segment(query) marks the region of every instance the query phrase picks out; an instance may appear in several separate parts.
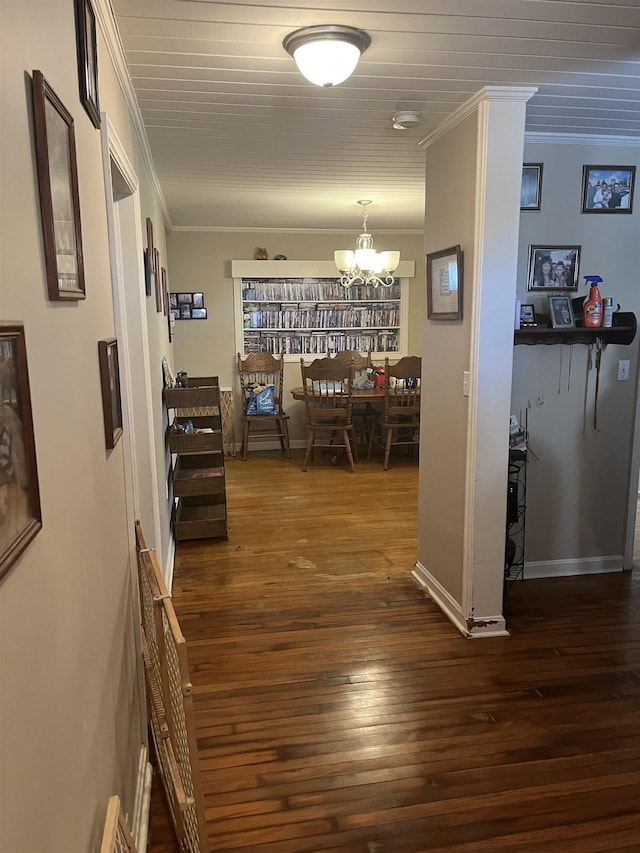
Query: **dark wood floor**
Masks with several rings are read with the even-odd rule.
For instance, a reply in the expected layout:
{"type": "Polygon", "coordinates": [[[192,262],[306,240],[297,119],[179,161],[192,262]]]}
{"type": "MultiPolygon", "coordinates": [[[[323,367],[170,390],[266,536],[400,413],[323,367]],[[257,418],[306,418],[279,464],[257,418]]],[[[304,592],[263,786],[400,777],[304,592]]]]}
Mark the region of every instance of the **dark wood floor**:
{"type": "MultiPolygon", "coordinates": [[[[378,462],[360,462],[356,475],[320,459],[305,473],[275,452],[227,462],[230,540],[180,543],[173,589],[175,607],[187,641],[193,678],[200,762],[212,850],[251,853],[492,853],[499,850],[514,853],[610,853],[640,850],[640,577],[639,573],[513,582],[509,592],[510,638],[464,640],[409,576],[416,556],[417,465],[410,460],[395,461],[386,473],[378,462]]],[[[153,789],[150,853],[177,852],[158,786],[153,789]]]]}

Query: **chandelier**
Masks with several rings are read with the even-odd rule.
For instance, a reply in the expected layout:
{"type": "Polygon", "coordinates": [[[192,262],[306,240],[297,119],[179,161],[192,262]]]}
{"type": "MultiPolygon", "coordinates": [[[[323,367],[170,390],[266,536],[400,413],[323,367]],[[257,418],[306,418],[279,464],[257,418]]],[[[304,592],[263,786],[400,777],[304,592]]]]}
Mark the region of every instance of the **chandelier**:
{"type": "Polygon", "coordinates": [[[360,200],[356,203],[362,206],[363,216],[363,232],[356,238],[356,251],[346,250],[334,251],[334,261],[341,274],[340,283],[345,287],[360,284],[389,287],[393,285],[395,280],[392,274],[400,263],[400,251],[392,251],[376,252],[373,247],[373,236],[367,232],[367,206],[371,204],[371,200],[360,200]]]}
{"type": "Polygon", "coordinates": [[[340,84],[352,74],[356,67],[361,55],[371,45],[371,37],[364,31],[354,27],[339,25],[316,25],[302,28],[288,34],[283,41],[283,47],[293,58],[303,76],[313,84],[327,88],[340,84]]]}

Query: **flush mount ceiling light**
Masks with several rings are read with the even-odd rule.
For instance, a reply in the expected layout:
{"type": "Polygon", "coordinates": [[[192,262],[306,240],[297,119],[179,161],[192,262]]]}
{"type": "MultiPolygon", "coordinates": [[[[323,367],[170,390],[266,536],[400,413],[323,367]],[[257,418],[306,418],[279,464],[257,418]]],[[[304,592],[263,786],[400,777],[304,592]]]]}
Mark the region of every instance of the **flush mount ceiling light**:
{"type": "Polygon", "coordinates": [[[324,87],[330,87],[340,84],[353,73],[361,55],[371,44],[371,38],[365,31],[352,27],[340,25],[318,25],[299,29],[287,35],[282,42],[284,48],[294,59],[300,71],[305,78],[316,85],[324,87]]]}
{"type": "Polygon", "coordinates": [[[420,118],[415,112],[403,111],[395,113],[392,117],[392,125],[394,129],[403,130],[411,129],[417,127],[420,122],[420,118]]]}
{"type": "Polygon", "coordinates": [[[371,200],[360,200],[356,203],[362,206],[363,216],[363,231],[357,238],[355,251],[347,250],[334,251],[334,259],[336,266],[341,273],[340,283],[346,288],[356,284],[391,287],[395,280],[391,273],[398,267],[400,259],[400,251],[392,251],[376,252],[373,247],[373,236],[367,232],[367,206],[371,204],[371,200]]]}

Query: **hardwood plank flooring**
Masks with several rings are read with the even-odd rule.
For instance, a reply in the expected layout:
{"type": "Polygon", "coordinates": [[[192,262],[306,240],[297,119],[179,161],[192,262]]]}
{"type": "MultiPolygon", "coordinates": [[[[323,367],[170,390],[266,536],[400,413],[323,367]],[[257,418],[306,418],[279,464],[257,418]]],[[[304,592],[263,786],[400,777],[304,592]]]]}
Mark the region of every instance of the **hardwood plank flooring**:
{"type": "MultiPolygon", "coordinates": [[[[300,451],[288,462],[277,453],[255,452],[247,462],[227,461],[230,541],[182,542],[177,549],[173,599],[187,643],[193,679],[200,761],[211,850],[250,853],[556,853],[640,851],[640,573],[512,582],[508,590],[510,638],[464,640],[409,575],[416,557],[417,463],[400,457],[383,473],[379,460],[358,462],[356,475],[321,456],[302,474],[300,451]]],[[[160,791],[154,783],[149,851],[155,853],[177,852],[160,791]]]]}

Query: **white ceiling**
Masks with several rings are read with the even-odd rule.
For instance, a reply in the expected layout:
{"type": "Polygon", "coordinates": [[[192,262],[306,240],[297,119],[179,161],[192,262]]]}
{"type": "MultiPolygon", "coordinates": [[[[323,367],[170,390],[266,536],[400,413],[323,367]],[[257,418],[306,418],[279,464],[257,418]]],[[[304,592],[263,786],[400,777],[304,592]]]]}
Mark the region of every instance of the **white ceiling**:
{"type": "Polygon", "coordinates": [[[359,198],[372,198],[369,223],[372,231],[420,229],[423,217],[424,153],[417,143],[484,85],[523,85],[539,87],[527,108],[527,132],[627,136],[640,141],[640,0],[291,0],[230,0],[111,0],[159,179],[174,227],[360,229],[359,198]],[[337,88],[323,90],[305,81],[281,44],[285,35],[298,27],[328,23],[352,25],[366,30],[373,40],[352,77],[337,88]],[[391,115],[400,109],[420,114],[421,126],[405,132],[391,129],[391,115]]]}

